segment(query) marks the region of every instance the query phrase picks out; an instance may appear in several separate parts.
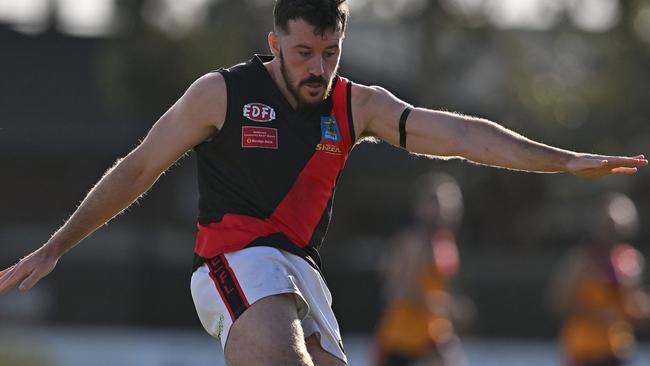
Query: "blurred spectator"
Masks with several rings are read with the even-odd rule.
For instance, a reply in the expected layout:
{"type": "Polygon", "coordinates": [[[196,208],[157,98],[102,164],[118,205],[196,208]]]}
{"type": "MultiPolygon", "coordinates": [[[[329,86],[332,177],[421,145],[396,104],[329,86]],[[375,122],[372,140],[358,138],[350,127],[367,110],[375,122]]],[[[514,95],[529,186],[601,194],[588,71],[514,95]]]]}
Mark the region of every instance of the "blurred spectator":
{"type": "Polygon", "coordinates": [[[650,312],[648,296],[642,289],[642,277],[644,262],[642,254],[630,244],[624,241],[634,236],[638,230],[639,222],[635,205],[626,195],[614,193],[606,196],[593,212],[588,243],[579,245],[569,251],[555,272],[549,288],[553,307],[563,318],[560,339],[562,350],[566,365],[577,366],[611,366],[622,365],[632,356],[635,346],[634,328],[648,319],[650,312]]]}
{"type": "Polygon", "coordinates": [[[460,262],[454,232],[462,218],[463,211],[462,194],[457,183],[451,176],[440,174],[425,174],[416,181],[413,205],[413,223],[396,237],[383,262],[383,281],[388,304],[379,323],[376,336],[377,350],[377,364],[383,366],[412,365],[464,365],[462,350],[454,326],[454,312],[467,306],[457,306],[453,295],[450,291],[450,282],[459,269],[460,262]]]}

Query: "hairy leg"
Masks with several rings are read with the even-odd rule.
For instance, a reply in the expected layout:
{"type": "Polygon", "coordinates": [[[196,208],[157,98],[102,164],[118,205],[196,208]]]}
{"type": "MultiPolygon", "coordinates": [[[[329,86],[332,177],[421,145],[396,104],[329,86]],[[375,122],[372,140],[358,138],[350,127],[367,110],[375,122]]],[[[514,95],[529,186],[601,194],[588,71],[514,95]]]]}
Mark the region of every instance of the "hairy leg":
{"type": "Polygon", "coordinates": [[[298,317],[295,298],[294,294],[282,294],[263,298],[251,305],[232,325],[224,351],[226,362],[229,366],[278,366],[282,365],[295,366],[314,366],[306,346],[303,331],[298,317]]]}
{"type": "Polygon", "coordinates": [[[312,358],[314,362],[315,366],[345,366],[346,364],[341,360],[323,349],[320,344],[319,340],[316,334],[312,334],[311,336],[307,337],[305,341],[306,343],[307,349],[312,358]]]}

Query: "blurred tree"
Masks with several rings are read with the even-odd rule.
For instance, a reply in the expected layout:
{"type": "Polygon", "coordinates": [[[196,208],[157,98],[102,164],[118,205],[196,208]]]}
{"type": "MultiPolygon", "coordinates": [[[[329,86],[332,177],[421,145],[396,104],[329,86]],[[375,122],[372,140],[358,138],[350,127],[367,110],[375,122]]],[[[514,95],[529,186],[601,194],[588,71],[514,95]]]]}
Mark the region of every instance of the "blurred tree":
{"type": "Polygon", "coordinates": [[[251,57],[253,52],[265,52],[266,34],[273,22],[268,16],[271,10],[270,4],[248,1],[210,1],[206,4],[204,20],[190,30],[182,26],[182,22],[159,22],[155,14],[160,14],[173,5],[165,1],[137,0],[133,1],[118,1],[118,22],[117,31],[104,46],[97,58],[98,72],[108,98],[116,108],[125,109],[133,113],[145,124],[150,124],[171,105],[194,80],[206,72],[231,65],[251,57]]]}

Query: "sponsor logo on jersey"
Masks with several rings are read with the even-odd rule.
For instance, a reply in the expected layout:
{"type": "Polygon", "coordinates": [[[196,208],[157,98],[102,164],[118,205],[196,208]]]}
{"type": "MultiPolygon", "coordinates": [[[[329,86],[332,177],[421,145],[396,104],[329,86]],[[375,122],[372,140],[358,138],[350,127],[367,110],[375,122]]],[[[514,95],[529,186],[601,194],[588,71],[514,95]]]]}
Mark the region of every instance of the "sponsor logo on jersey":
{"type": "Polygon", "coordinates": [[[341,155],[342,153],[341,149],[336,145],[327,143],[318,143],[316,146],[316,151],[322,151],[328,153],[337,155],[341,155]]]}
{"type": "Polygon", "coordinates": [[[276,128],[261,127],[253,126],[242,126],[242,148],[257,148],[278,149],[278,132],[276,128]]]}
{"type": "Polygon", "coordinates": [[[276,115],[274,109],[271,107],[261,103],[249,103],[243,106],[243,116],[253,121],[258,122],[269,122],[275,119],[276,115]]]}
{"type": "Polygon", "coordinates": [[[335,116],[323,116],[320,118],[321,132],[321,139],[324,140],[334,141],[337,142],[341,140],[341,137],[335,116]]]}

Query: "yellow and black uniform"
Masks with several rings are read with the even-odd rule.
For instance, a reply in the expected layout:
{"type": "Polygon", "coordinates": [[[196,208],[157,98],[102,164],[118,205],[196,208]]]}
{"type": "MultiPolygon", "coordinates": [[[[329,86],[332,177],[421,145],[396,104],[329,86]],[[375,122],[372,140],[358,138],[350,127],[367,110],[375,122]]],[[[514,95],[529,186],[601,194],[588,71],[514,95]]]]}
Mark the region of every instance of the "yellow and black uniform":
{"type": "Polygon", "coordinates": [[[610,252],[605,248],[592,248],[588,253],[588,269],[579,278],[572,292],[569,305],[570,310],[565,318],[561,333],[561,343],[570,366],[611,366],[620,365],[627,355],[631,352],[634,345],[634,334],[632,320],[626,310],[626,289],[619,279],[611,259],[610,252]]]}
{"type": "Polygon", "coordinates": [[[415,262],[401,264],[407,266],[413,265],[417,267],[411,273],[414,278],[398,278],[394,280],[402,282],[404,287],[412,287],[391,300],[379,323],[377,334],[378,357],[380,366],[388,366],[407,365],[413,361],[430,355],[450,341],[454,336],[454,329],[447,310],[449,298],[448,287],[449,275],[440,270],[433,257],[433,249],[439,242],[454,242],[453,232],[445,231],[438,231],[433,234],[430,245],[427,243],[411,245],[420,248],[410,253],[406,250],[398,250],[399,255],[411,256],[415,258],[415,262]]]}

